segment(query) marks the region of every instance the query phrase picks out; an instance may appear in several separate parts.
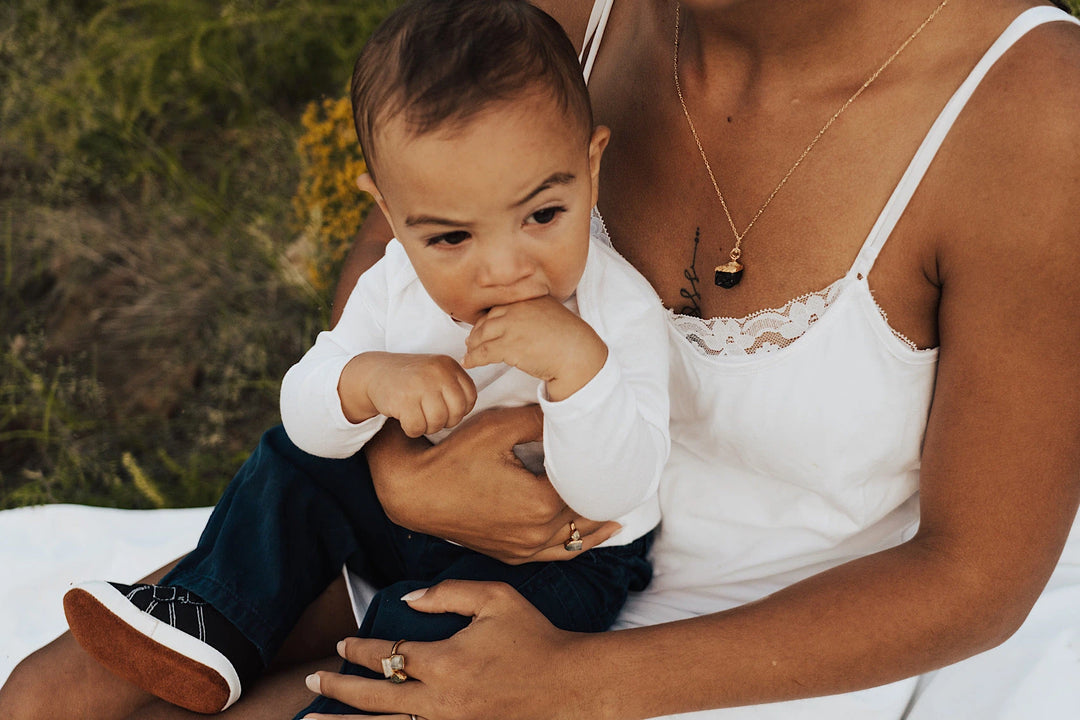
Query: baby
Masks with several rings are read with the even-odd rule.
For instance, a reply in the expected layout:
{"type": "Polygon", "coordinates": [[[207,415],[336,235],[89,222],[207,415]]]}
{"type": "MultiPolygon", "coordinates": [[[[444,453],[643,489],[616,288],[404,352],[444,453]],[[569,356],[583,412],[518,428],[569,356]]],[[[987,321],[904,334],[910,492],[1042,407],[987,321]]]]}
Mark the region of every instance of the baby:
{"type": "MultiPolygon", "coordinates": [[[[567,560],[509,566],[449,542],[396,527],[387,520],[365,475],[336,488],[349,527],[303,545],[312,563],[331,546],[345,548],[346,566],[382,588],[369,607],[358,634],[395,641],[393,658],[402,640],[441,640],[468,625],[470,618],[413,612],[401,596],[447,578],[503,581],[513,586],[561,629],[600,632],[612,624],[629,592],[643,589],[652,575],[646,558],[651,531],[660,520],[656,489],[669,450],[666,312],[650,286],[624,259],[589,234],[607,128],[593,126],[588,97],[571,43],[552,19],[522,0],[421,0],[403,5],[376,30],[357,62],[351,87],[356,127],[369,170],[358,185],[373,196],[395,232],[383,258],[359,279],[335,328],[322,334],[282,381],[281,408],[285,432],[301,451],[324,458],[354,457],[390,417],[408,434],[438,442],[468,415],[490,407],[538,403],[543,411],[543,469],[563,500],[583,518],[618,521],[622,529],[602,545],[583,553],[575,524],[567,527],[567,560]]],[[[274,656],[286,631],[324,585],[293,580],[290,568],[250,552],[237,559],[228,549],[252,517],[248,542],[274,547],[299,534],[282,519],[266,530],[260,512],[274,518],[298,510],[269,492],[245,506],[227,491],[197,549],[157,586],[89,582],[67,593],[65,605],[73,635],[99,661],[161,698],[199,712],[218,712],[231,704],[274,656]]],[[[322,697],[307,712],[357,712],[322,697]]],[[[384,675],[395,682],[408,679],[404,668],[388,662],[384,675]]],[[[302,523],[323,527],[306,515],[302,523]]]]}

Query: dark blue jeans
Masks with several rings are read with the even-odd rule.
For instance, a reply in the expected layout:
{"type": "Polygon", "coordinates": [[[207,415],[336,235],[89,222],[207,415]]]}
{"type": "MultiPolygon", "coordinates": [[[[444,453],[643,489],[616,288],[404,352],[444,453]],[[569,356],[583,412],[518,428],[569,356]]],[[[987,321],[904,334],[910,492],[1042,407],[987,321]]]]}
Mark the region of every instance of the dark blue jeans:
{"type": "MultiPolygon", "coordinates": [[[[322,459],[302,452],[279,426],[265,433],[256,449],[231,482],[213,512],[195,550],[161,581],[191,590],[215,607],[257,647],[265,665],[269,663],[305,609],[340,573],[343,565],[382,590],[374,597],[357,635],[392,640],[440,640],[465,627],[470,619],[453,614],[432,615],[413,611],[399,598],[407,592],[448,578],[503,581],[513,586],[559,628],[575,631],[603,631],[613,623],[629,592],[643,590],[652,576],[647,557],[649,536],[619,547],[595,549],[567,561],[510,566],[434,537],[407,530],[390,522],[380,506],[362,453],[345,460],[322,459]]],[[[356,710],[322,697],[304,712],[359,714],[356,710]]],[[[382,677],[347,663],[344,672],[382,677]]]]}

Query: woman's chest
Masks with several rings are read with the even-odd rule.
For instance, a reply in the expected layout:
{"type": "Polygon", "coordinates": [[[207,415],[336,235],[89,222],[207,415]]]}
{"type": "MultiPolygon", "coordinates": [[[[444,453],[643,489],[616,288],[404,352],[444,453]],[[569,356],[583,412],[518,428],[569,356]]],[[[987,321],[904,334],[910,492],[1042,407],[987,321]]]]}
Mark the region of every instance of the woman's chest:
{"type": "Polygon", "coordinates": [[[845,281],[829,310],[794,344],[771,353],[741,356],[719,355],[701,344],[696,323],[678,318],[671,325],[670,367],[671,429],[679,448],[672,453],[708,465],[736,467],[813,491],[863,482],[866,478],[917,466],[935,379],[937,351],[916,351],[900,342],[874,308],[864,281],[845,281]]]}
{"type": "MultiPolygon", "coordinates": [[[[910,122],[898,122],[900,106],[910,100],[903,94],[848,109],[844,119],[818,138],[819,131],[832,112],[828,97],[788,98],[785,103],[763,102],[727,109],[683,95],[695,128],[687,122],[669,69],[663,72],[654,67],[663,57],[642,58],[614,37],[590,83],[598,120],[613,130],[601,167],[599,205],[615,247],[649,279],[669,309],[705,317],[741,317],[766,308],[780,307],[794,297],[823,289],[848,272],[933,119],[930,111],[910,122]],[[727,263],[737,243],[744,272],[738,286],[721,288],[714,281],[715,267],[727,263]]],[[[925,232],[921,222],[905,222],[896,230],[871,277],[876,297],[906,335],[936,345],[936,289],[927,284],[924,269],[933,262],[935,232],[925,232]]]]}
{"type": "MultiPolygon", "coordinates": [[[[779,307],[794,297],[821,290],[848,273],[906,166],[902,161],[885,171],[865,157],[868,152],[802,162],[778,189],[787,170],[775,161],[759,161],[747,142],[739,153],[718,153],[711,178],[686,125],[657,123],[643,133],[631,123],[615,130],[601,172],[599,206],[615,248],[647,277],[668,307],[681,313],[710,317],[742,317],[762,309],[779,307]],[[725,288],[717,284],[715,268],[729,262],[736,244],[743,269],[739,284],[725,288]]],[[[897,317],[906,316],[911,297],[895,297],[894,288],[906,296],[914,278],[923,279],[922,266],[934,252],[928,241],[934,236],[908,222],[901,236],[892,237],[874,276],[875,293],[895,307],[897,317]]],[[[928,315],[925,308],[912,311],[909,322],[928,315]]],[[[763,158],[767,148],[759,146],[763,158]]]]}

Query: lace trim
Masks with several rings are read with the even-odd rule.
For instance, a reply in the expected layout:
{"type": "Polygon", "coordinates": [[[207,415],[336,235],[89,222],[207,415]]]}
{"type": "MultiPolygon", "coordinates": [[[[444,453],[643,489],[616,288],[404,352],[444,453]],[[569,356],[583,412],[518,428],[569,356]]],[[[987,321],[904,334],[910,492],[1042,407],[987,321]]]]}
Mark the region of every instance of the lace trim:
{"type": "Polygon", "coordinates": [[[590,228],[590,232],[592,236],[600,240],[609,247],[613,247],[608,231],[601,215],[595,206],[591,210],[590,228]]]}
{"type": "Polygon", "coordinates": [[[705,319],[672,313],[674,324],[692,345],[707,356],[739,356],[771,353],[788,346],[804,334],[822,315],[839,294],[842,287],[842,278],[822,290],[808,293],[788,301],[783,307],[760,310],[741,318],[720,317],[705,319]]]}
{"type": "Polygon", "coordinates": [[[877,302],[876,298],[874,298],[874,305],[888,328],[895,337],[907,345],[912,350],[918,352],[925,352],[933,348],[921,348],[913,341],[905,335],[893,328],[888,319],[887,313],[877,302]]]}
{"type": "MultiPolygon", "coordinates": [[[[741,318],[723,317],[703,319],[670,311],[673,323],[693,347],[706,356],[741,356],[772,353],[788,346],[803,335],[820,318],[839,295],[844,283],[842,277],[822,290],[804,294],[789,301],[783,307],[760,310],[741,318]]],[[[592,234],[610,246],[611,241],[603,219],[594,207],[591,224],[592,234]]],[[[914,342],[892,328],[883,309],[875,302],[876,307],[894,336],[916,351],[921,350],[914,342]]]]}

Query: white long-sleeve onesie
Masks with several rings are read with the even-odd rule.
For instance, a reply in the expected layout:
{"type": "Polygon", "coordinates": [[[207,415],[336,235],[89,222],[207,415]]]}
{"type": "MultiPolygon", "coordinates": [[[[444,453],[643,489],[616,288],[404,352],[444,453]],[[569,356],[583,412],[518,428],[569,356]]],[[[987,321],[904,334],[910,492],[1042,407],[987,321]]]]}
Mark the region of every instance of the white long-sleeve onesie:
{"type": "MultiPolygon", "coordinates": [[[[660,520],[657,492],[660,474],[669,454],[668,341],[666,311],[648,282],[612,249],[594,238],[591,242],[586,266],[574,297],[566,304],[594,328],[609,349],[605,365],[585,386],[561,402],[548,401],[543,382],[503,363],[466,370],[476,384],[478,399],[471,414],[495,406],[516,406],[539,402],[544,414],[543,433],[544,466],[551,482],[564,501],[584,518],[620,521],[623,529],[603,545],[626,544],[652,529],[660,520]]],[[[387,420],[381,415],[352,424],[343,413],[337,389],[339,378],[348,360],[361,353],[374,351],[443,354],[462,362],[470,326],[455,321],[435,304],[420,282],[402,246],[396,240],[389,243],[384,257],[360,277],[334,330],[320,333],[313,347],[286,373],[281,390],[281,418],[291,440],[304,451],[324,457],[347,457],[357,453],[387,420]]],[[[436,443],[453,430],[443,430],[428,437],[436,443]]]]}

